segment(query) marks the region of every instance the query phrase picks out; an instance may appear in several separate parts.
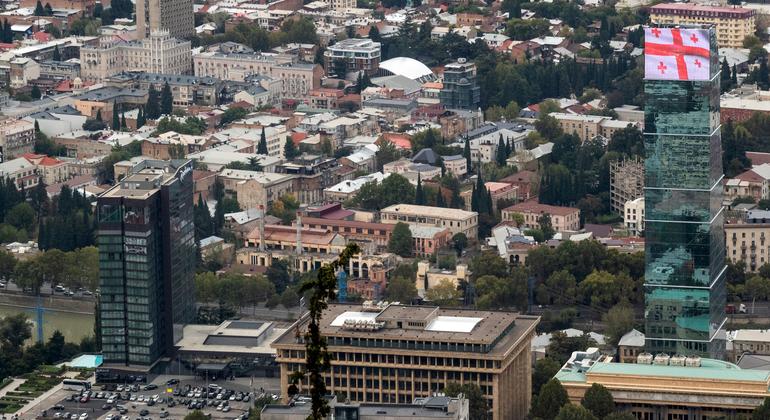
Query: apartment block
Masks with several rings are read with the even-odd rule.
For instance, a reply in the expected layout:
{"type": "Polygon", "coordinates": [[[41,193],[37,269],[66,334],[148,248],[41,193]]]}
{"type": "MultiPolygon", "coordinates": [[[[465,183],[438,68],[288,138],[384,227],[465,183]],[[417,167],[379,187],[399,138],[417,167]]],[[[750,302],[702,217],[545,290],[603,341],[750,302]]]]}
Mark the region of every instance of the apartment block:
{"type": "Polygon", "coordinates": [[[464,233],[468,239],[475,239],[478,235],[478,213],[464,210],[419,205],[405,204],[395,204],[381,210],[380,212],[381,222],[387,224],[395,224],[403,222],[409,225],[432,227],[440,227],[447,228],[452,232],[452,236],[458,233],[464,233]]]}
{"type": "Polygon", "coordinates": [[[629,232],[634,235],[638,235],[644,231],[644,222],[645,202],[644,197],[640,197],[633,200],[630,200],[625,203],[623,214],[624,225],[629,232]]]}
{"type": "Polygon", "coordinates": [[[594,139],[599,136],[609,140],[614,133],[630,126],[635,127],[640,125],[636,122],[630,121],[614,120],[610,117],[594,115],[561,113],[551,113],[550,116],[555,118],[559,124],[563,132],[569,134],[576,134],[583,142],[594,139]]]}
{"type": "Polygon", "coordinates": [[[691,3],[663,3],[650,7],[650,20],[653,24],[664,25],[714,25],[716,29],[716,38],[720,48],[742,48],[744,38],[755,33],[756,10],[742,7],[727,7],[709,6],[691,3]]]}
{"type": "Polygon", "coordinates": [[[293,176],[289,175],[246,170],[224,169],[218,175],[218,179],[222,181],[225,193],[237,199],[240,207],[244,209],[257,208],[261,205],[267,206],[284,195],[293,193],[293,176]]]}
{"type": "MultiPolygon", "coordinates": [[[[333,72],[335,68],[335,63],[340,61],[345,63],[347,72],[356,72],[363,71],[370,75],[374,75],[379,68],[381,52],[381,44],[368,39],[354,38],[350,38],[338,42],[328,47],[324,53],[325,67],[328,73],[333,72]]],[[[344,78],[345,75],[337,75],[338,78],[344,78]]]]}
{"type": "Polygon", "coordinates": [[[747,211],[744,218],[733,223],[724,223],[726,257],[734,263],[741,261],[745,262],[747,271],[756,272],[764,264],[770,261],[770,211],[758,210],[747,211]]]}
{"type": "Polygon", "coordinates": [[[33,123],[25,120],[5,119],[0,122],[0,162],[22,156],[23,154],[33,152],[36,137],[33,123]]]}
{"type": "Polygon", "coordinates": [[[167,30],[159,30],[140,40],[127,42],[114,38],[101,38],[98,46],[83,46],[80,51],[81,73],[82,80],[101,81],[108,77],[124,72],[140,72],[170,74],[187,74],[191,72],[192,60],[191,45],[189,41],[182,41],[172,37],[167,30]]]}
{"type": "Polygon", "coordinates": [[[193,0],[136,0],[136,24],[137,36],[140,38],[151,37],[153,32],[160,30],[167,30],[172,37],[183,39],[188,38],[195,35],[195,27],[193,11],[193,0]]]}
{"type": "Polygon", "coordinates": [[[631,159],[615,160],[609,163],[610,167],[609,171],[610,177],[610,202],[611,210],[617,214],[623,215],[625,203],[629,201],[634,200],[644,195],[644,162],[638,158],[631,159]]]}
{"type": "Polygon", "coordinates": [[[527,229],[539,229],[539,219],[546,214],[550,215],[553,228],[558,232],[565,231],[578,231],[580,228],[580,210],[577,208],[541,204],[534,200],[531,200],[519,203],[502,210],[501,217],[503,221],[514,221],[513,215],[518,213],[524,217],[524,224],[521,226],[527,229]]]}
{"type": "MultiPolygon", "coordinates": [[[[403,404],[442,391],[449,383],[473,383],[478,385],[491,411],[491,418],[495,420],[519,419],[526,418],[531,401],[531,341],[540,318],[507,312],[448,309],[433,306],[379,305],[370,303],[362,305],[330,304],[320,320],[321,334],[327,339],[332,368],[323,376],[330,394],[343,395],[352,402],[403,404]]],[[[281,368],[281,396],[288,395],[289,375],[305,367],[305,345],[303,337],[310,320],[307,312],[285,333],[271,344],[277,351],[277,362],[281,368]]],[[[307,382],[299,382],[299,393],[307,392],[307,382]]]]}

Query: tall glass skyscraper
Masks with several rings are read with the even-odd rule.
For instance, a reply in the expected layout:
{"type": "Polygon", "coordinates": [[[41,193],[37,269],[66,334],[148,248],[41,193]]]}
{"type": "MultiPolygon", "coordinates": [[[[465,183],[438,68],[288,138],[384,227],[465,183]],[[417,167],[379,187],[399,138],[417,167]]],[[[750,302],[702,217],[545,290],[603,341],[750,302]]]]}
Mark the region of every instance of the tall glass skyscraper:
{"type": "Polygon", "coordinates": [[[100,327],[105,367],[119,370],[122,365],[139,369],[151,367],[159,358],[172,352],[175,344],[181,337],[183,326],[195,320],[194,276],[196,249],[194,233],[192,162],[185,160],[160,161],[147,159],[137,164],[111,188],[97,198],[100,291],[99,302],[100,327]]]}
{"type": "Polygon", "coordinates": [[[716,36],[713,28],[647,28],[645,36],[645,242],[645,307],[647,351],[707,356],[721,358],[725,350],[720,331],[725,321],[725,275],[722,194],[722,158],[719,107],[720,83],[716,36]]]}

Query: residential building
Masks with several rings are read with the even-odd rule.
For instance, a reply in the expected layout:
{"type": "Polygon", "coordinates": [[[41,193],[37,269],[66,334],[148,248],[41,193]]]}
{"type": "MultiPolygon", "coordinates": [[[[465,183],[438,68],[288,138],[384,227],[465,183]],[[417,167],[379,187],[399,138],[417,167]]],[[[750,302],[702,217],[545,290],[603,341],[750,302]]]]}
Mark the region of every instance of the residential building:
{"type": "Polygon", "coordinates": [[[353,178],[353,173],[351,172],[347,175],[341,175],[336,171],[340,167],[334,158],[327,158],[319,155],[304,154],[290,162],[284,162],[276,167],[275,172],[294,175],[294,185],[293,190],[298,201],[307,204],[322,203],[325,189],[344,180],[348,180],[353,178]]]}
{"type": "Polygon", "coordinates": [[[719,47],[743,48],[743,42],[746,37],[755,33],[755,24],[757,11],[752,8],[710,6],[692,3],[662,3],[650,7],[650,23],[661,25],[714,25],[716,29],[716,37],[719,47]]]}
{"type": "Polygon", "coordinates": [[[514,221],[514,214],[521,214],[524,219],[524,223],[521,227],[528,229],[540,229],[539,221],[542,216],[548,214],[551,218],[551,223],[554,230],[558,232],[570,231],[573,232],[580,230],[580,210],[577,208],[541,204],[535,200],[528,200],[506,208],[501,211],[501,219],[504,221],[514,221]]]}
{"type": "Polygon", "coordinates": [[[204,150],[209,144],[206,137],[200,136],[181,134],[171,131],[157,135],[157,137],[149,137],[141,141],[141,148],[142,156],[146,156],[154,159],[163,160],[167,160],[204,150]]]}
{"type": "Polygon", "coordinates": [[[762,210],[749,210],[744,218],[734,223],[728,223],[724,224],[725,240],[725,251],[728,259],[734,263],[742,261],[746,264],[746,271],[757,272],[760,267],[770,261],[770,212],[762,210]]]}
{"type": "Polygon", "coordinates": [[[364,249],[371,250],[371,252],[386,250],[393,230],[394,226],[390,224],[349,220],[339,220],[311,217],[302,217],[302,227],[309,228],[326,230],[341,235],[348,242],[356,242],[364,249]]]}
{"type": "Polygon", "coordinates": [[[40,179],[35,165],[24,157],[14,158],[0,163],[0,177],[12,182],[16,185],[17,189],[31,190],[33,188],[39,183],[40,179]]]}
{"type": "MultiPolygon", "coordinates": [[[[349,38],[328,46],[324,54],[325,67],[327,70],[327,74],[334,73],[337,67],[340,62],[345,63],[345,68],[347,73],[363,71],[371,76],[375,75],[379,68],[381,53],[381,44],[370,39],[366,38],[349,38]]],[[[335,75],[339,78],[344,78],[346,75],[335,75]]]]}
{"type": "Polygon", "coordinates": [[[218,174],[218,178],[222,183],[226,194],[235,198],[243,209],[257,208],[261,205],[268,206],[276,200],[287,194],[292,194],[294,184],[292,175],[244,170],[224,169],[218,174]]]}
{"type": "Polygon", "coordinates": [[[607,140],[611,139],[613,134],[630,126],[634,127],[638,127],[638,123],[629,121],[614,120],[610,117],[596,115],[563,113],[550,113],[549,115],[557,120],[563,132],[569,134],[575,134],[584,142],[600,137],[607,140]]]}
{"type": "Polygon", "coordinates": [[[516,187],[517,187],[517,199],[524,201],[528,200],[536,194],[537,185],[540,179],[537,173],[533,171],[521,170],[516,173],[507,177],[498,180],[498,182],[508,183],[516,187]]]}
{"type": "Polygon", "coordinates": [[[295,61],[294,57],[284,54],[261,54],[263,53],[233,51],[220,47],[220,49],[198,53],[193,56],[194,74],[199,77],[207,76],[225,80],[245,82],[249,76],[260,75],[274,77],[271,68],[282,65],[292,65],[295,61]]]}
{"type": "MultiPolygon", "coordinates": [[[[411,404],[346,403],[338,401],[336,396],[329,396],[329,404],[333,418],[340,419],[373,420],[380,420],[384,418],[408,418],[412,420],[433,420],[439,417],[448,420],[469,420],[469,401],[462,396],[454,397],[448,397],[438,393],[435,396],[415,398],[411,404]]],[[[260,414],[260,420],[306,420],[311,414],[311,405],[307,404],[309,397],[299,396],[294,398],[286,405],[271,404],[265,405],[260,414]]]]}
{"type": "Polygon", "coordinates": [[[192,105],[214,106],[220,103],[220,94],[225,86],[224,82],[211,77],[200,77],[188,75],[146,73],[123,73],[111,76],[103,81],[106,86],[114,86],[124,88],[135,88],[147,90],[152,86],[158,91],[162,90],[167,82],[172,92],[172,105],[181,107],[192,105]]]}
{"type": "Polygon", "coordinates": [[[644,230],[644,215],[645,205],[644,196],[631,200],[627,201],[624,206],[623,215],[624,225],[630,234],[639,236],[644,230]]]}
{"type": "Polygon", "coordinates": [[[136,29],[138,38],[142,38],[151,37],[153,32],[161,30],[168,31],[169,35],[175,38],[181,39],[185,39],[189,38],[195,34],[195,29],[193,10],[193,2],[190,0],[138,0],[136,3],[136,29]]]}
{"type": "Polygon", "coordinates": [[[413,246],[413,255],[416,257],[429,257],[437,254],[438,250],[446,246],[451,242],[452,234],[448,228],[411,225],[409,225],[412,236],[413,246]]]}
{"type": "Polygon", "coordinates": [[[618,358],[621,363],[636,363],[637,361],[638,355],[644,352],[645,340],[645,334],[635,329],[632,329],[631,331],[623,335],[618,342],[618,358]]]}
{"type": "Polygon", "coordinates": [[[471,273],[468,269],[467,265],[463,264],[458,264],[454,270],[432,267],[428,261],[420,261],[417,266],[416,279],[415,285],[419,296],[424,297],[426,291],[438,285],[444,281],[448,281],[456,287],[460,287],[462,283],[469,281],[471,273]]]}
{"type": "Polygon", "coordinates": [[[638,158],[629,159],[614,160],[609,163],[610,167],[609,171],[610,177],[610,206],[612,211],[620,215],[624,214],[624,207],[627,202],[643,196],[644,192],[644,161],[638,158]]]}
{"type": "Polygon", "coordinates": [[[766,356],[770,355],[770,330],[762,329],[741,329],[727,332],[727,341],[732,344],[732,353],[729,359],[735,362],[740,362],[743,356],[748,354],[755,355],[766,356]]]}
{"type": "Polygon", "coordinates": [[[18,120],[9,118],[0,120],[0,162],[6,161],[23,155],[23,154],[33,152],[36,137],[33,123],[25,120],[18,120]]]}
{"type": "Polygon", "coordinates": [[[34,113],[22,118],[34,124],[37,123],[40,131],[50,137],[54,137],[61,134],[81,130],[87,118],[70,105],[68,105],[34,113]]]}
{"type": "Polygon", "coordinates": [[[100,293],[99,304],[104,367],[113,367],[117,370],[147,370],[162,357],[171,353],[175,344],[181,337],[184,325],[193,321],[196,315],[194,282],[190,281],[194,273],[196,254],[193,213],[193,161],[157,161],[146,159],[132,167],[130,172],[114,186],[99,196],[97,202],[100,293]]]}
{"type": "Polygon", "coordinates": [[[449,156],[442,156],[443,163],[445,168],[447,172],[457,177],[463,177],[468,171],[467,164],[467,160],[464,156],[460,155],[453,155],[449,156]]]}
{"type": "Polygon", "coordinates": [[[70,178],[69,165],[63,161],[46,155],[38,154],[28,153],[22,156],[35,166],[37,175],[43,180],[46,185],[54,185],[65,181],[70,178]]]}
{"type": "MultiPolygon", "coordinates": [[[[647,352],[696,355],[723,358],[725,346],[720,331],[725,321],[725,299],[724,224],[722,208],[722,156],[719,124],[719,68],[715,29],[705,30],[710,40],[710,72],[706,81],[679,80],[675,75],[669,80],[645,79],[645,148],[645,305],[647,352]],[[699,93],[688,94],[690,88],[699,93]],[[679,103],[678,107],[671,107],[671,103],[679,103]]],[[[651,38],[657,28],[648,29],[651,38]]]]}
{"type": "Polygon", "coordinates": [[[766,163],[762,163],[751,161],[754,165],[752,168],[738,175],[731,179],[726,179],[724,183],[724,196],[725,200],[732,201],[739,197],[750,197],[757,201],[770,197],[770,164],[766,163]]]}
{"type": "Polygon", "coordinates": [[[376,172],[351,180],[345,180],[323,190],[324,199],[329,202],[336,202],[341,203],[355,197],[360,189],[364,185],[370,182],[376,182],[381,183],[388,175],[381,172],[376,172]]]}
{"type": "Polygon", "coordinates": [[[600,384],[612,394],[616,411],[626,412],[639,419],[669,419],[738,418],[747,416],[769,396],[770,371],[742,369],[734,364],[720,360],[690,356],[658,354],[640,353],[636,363],[622,363],[612,362],[612,356],[602,356],[597,348],[590,348],[585,351],[574,352],[568,361],[555,376],[566,390],[571,403],[579,404],[588,389],[594,384],[600,384]]]}
{"type": "Polygon", "coordinates": [[[135,41],[128,42],[113,38],[101,38],[98,46],[82,46],[80,52],[81,76],[84,81],[94,81],[99,82],[108,77],[124,72],[139,72],[169,74],[190,74],[192,65],[191,45],[189,41],[184,41],[174,38],[165,30],[154,31],[148,37],[135,41]]]}
{"type": "Polygon", "coordinates": [[[235,151],[227,145],[223,145],[193,153],[187,156],[190,159],[196,160],[206,165],[208,170],[219,171],[228,164],[234,162],[241,162],[248,165],[252,160],[260,165],[263,171],[268,172],[275,172],[281,160],[280,158],[253,153],[248,153],[235,151]]]}
{"type": "Polygon", "coordinates": [[[477,82],[476,66],[474,62],[469,62],[464,58],[459,58],[456,62],[448,64],[444,67],[443,86],[440,92],[440,102],[445,108],[453,109],[476,110],[480,102],[480,88],[477,82]]]}
{"type": "MultiPolygon", "coordinates": [[[[531,355],[530,344],[540,318],[508,312],[444,309],[440,307],[373,304],[360,305],[330,304],[320,320],[320,332],[326,338],[331,356],[331,369],[325,376],[328,393],[345,395],[352,402],[403,404],[442,391],[449,383],[465,381],[478,384],[495,420],[526,418],[529,409],[531,396],[531,355]]],[[[283,335],[272,344],[278,351],[276,360],[281,367],[281,395],[287,396],[290,375],[305,366],[305,343],[296,337],[296,331],[301,338],[307,329],[310,318],[307,312],[283,335]]],[[[307,392],[307,382],[300,381],[299,392],[307,392]]]]}
{"type": "Polygon", "coordinates": [[[395,204],[381,210],[380,212],[381,222],[387,224],[395,224],[401,222],[411,225],[433,227],[440,227],[447,228],[451,231],[452,235],[459,233],[465,234],[468,239],[476,239],[478,236],[478,213],[464,210],[419,205],[405,204],[395,204]]]}
{"type": "Polygon", "coordinates": [[[383,165],[383,172],[386,174],[399,174],[407,178],[413,185],[417,185],[418,175],[421,180],[429,180],[441,176],[441,168],[422,163],[414,163],[405,157],[400,159],[383,165]]]}
{"type": "MultiPolygon", "coordinates": [[[[498,211],[499,203],[503,199],[504,205],[511,204],[517,200],[517,187],[509,183],[501,182],[490,182],[485,182],[485,186],[489,193],[492,199],[492,203],[493,211],[498,211]]],[[[466,190],[460,193],[461,198],[464,200],[466,210],[471,210],[472,200],[471,196],[472,194],[472,190],[466,190]]]]}

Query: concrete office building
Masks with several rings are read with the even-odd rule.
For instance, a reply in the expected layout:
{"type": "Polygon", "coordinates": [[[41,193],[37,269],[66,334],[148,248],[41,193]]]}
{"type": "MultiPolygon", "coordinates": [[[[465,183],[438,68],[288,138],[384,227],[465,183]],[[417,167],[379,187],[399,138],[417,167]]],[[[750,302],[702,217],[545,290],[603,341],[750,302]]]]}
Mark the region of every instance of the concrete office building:
{"type": "MultiPolygon", "coordinates": [[[[427,397],[441,391],[450,383],[473,383],[479,386],[495,420],[524,419],[530,407],[531,391],[531,341],[540,318],[508,312],[444,309],[438,307],[377,304],[361,305],[331,304],[322,317],[320,325],[321,334],[326,337],[332,358],[330,371],[324,375],[329,394],[344,394],[350,401],[358,403],[409,403],[420,397],[427,397]]],[[[277,350],[277,361],[281,368],[281,396],[287,396],[290,374],[305,367],[305,345],[301,338],[308,326],[309,318],[307,312],[283,335],[272,344],[277,350]]],[[[307,385],[300,382],[299,393],[307,392],[307,385]]]]}
{"type": "Polygon", "coordinates": [[[175,343],[181,338],[184,325],[193,321],[196,313],[193,279],[196,255],[196,247],[194,239],[192,161],[178,160],[165,161],[145,160],[132,167],[127,175],[113,187],[101,194],[97,199],[100,294],[99,298],[103,355],[105,366],[117,370],[148,370],[161,357],[170,353],[175,343]]]}
{"type": "Polygon", "coordinates": [[[763,370],[743,369],[731,363],[719,360],[696,357],[657,355],[642,353],[637,356],[636,363],[612,363],[612,357],[601,355],[597,348],[574,352],[568,361],[555,376],[565,388],[571,403],[579,404],[586,391],[595,383],[601,384],[612,394],[617,411],[631,413],[636,419],[725,419],[750,418],[752,411],[770,396],[770,371],[763,370]]]}
{"type": "Polygon", "coordinates": [[[154,31],[163,30],[167,30],[171,36],[180,39],[188,38],[195,34],[195,29],[193,9],[193,4],[192,0],[136,0],[136,17],[137,37],[140,38],[150,37],[154,31]]]}

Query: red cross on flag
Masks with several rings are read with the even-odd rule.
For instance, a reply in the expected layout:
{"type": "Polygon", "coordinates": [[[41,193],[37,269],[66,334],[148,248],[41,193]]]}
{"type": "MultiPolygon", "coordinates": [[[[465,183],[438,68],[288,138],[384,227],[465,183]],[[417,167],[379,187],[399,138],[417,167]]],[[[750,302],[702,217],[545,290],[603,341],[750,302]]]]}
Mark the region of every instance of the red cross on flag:
{"type": "Polygon", "coordinates": [[[701,81],[710,80],[710,51],[709,30],[703,29],[667,28],[645,27],[645,79],[652,80],[678,80],[701,81]]]}

